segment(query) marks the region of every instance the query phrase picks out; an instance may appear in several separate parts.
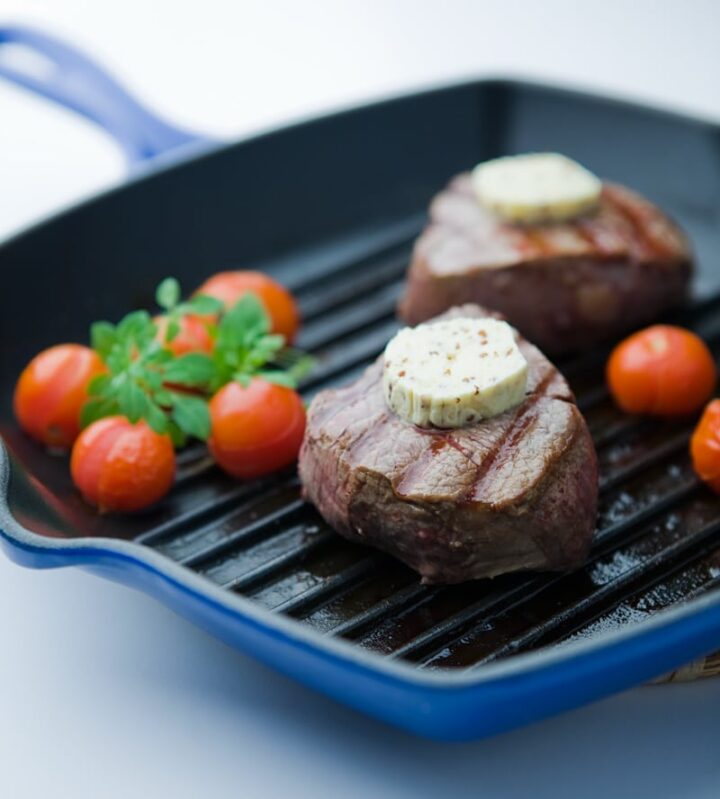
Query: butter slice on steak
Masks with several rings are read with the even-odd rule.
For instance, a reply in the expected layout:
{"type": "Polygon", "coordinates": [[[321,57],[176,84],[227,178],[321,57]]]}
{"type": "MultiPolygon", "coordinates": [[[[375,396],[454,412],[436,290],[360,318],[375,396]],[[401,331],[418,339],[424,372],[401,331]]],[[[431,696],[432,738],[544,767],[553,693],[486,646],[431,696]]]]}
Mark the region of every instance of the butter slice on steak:
{"type": "Polygon", "coordinates": [[[434,199],[430,209],[430,222],[415,244],[405,294],[399,306],[400,315],[409,325],[422,322],[455,305],[473,301],[501,312],[524,336],[550,355],[581,351],[653,320],[662,312],[684,302],[692,269],[692,255],[686,238],[678,226],[658,208],[627,187],[604,183],[597,211],[567,222],[522,225],[506,222],[481,205],[473,190],[470,175],[462,174],[434,199]]]}
{"type": "MultiPolygon", "coordinates": [[[[453,583],[520,570],[562,570],[581,564],[587,553],[595,523],[598,487],[596,456],[589,432],[564,378],[539,350],[519,337],[518,344],[529,365],[526,400],[518,406],[473,426],[449,430],[421,429],[400,419],[386,406],[382,385],[382,358],[369,367],[357,381],[345,387],[320,392],[311,403],[299,465],[305,496],[314,503],[323,517],[344,537],[388,551],[420,573],[426,583],[453,583]]],[[[482,317],[489,313],[474,304],[451,310],[447,316],[482,317]]]]}

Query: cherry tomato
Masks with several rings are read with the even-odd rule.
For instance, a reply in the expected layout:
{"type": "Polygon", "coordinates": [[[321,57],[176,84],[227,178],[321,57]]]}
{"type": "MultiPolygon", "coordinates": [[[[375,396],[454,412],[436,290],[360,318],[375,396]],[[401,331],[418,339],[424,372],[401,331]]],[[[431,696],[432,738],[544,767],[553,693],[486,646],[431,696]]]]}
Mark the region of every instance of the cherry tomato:
{"type": "Polygon", "coordinates": [[[717,380],[717,372],[713,357],[705,343],[695,334],[682,328],[665,325],[655,325],[631,335],[614,349],[607,364],[607,377],[611,393],[620,407],[630,413],[657,415],[663,417],[689,414],[699,410],[712,394],[717,380]]]}
{"type": "Polygon", "coordinates": [[[51,447],[70,447],[80,432],[80,412],[88,397],[86,388],[93,378],[107,371],[103,361],[94,350],[78,344],[65,344],[52,347],[42,352],[33,359],[23,371],[16,385],[13,402],[15,415],[22,429],[32,437],[51,447]]]}
{"type": "Polygon", "coordinates": [[[716,399],[708,404],[691,438],[690,450],[694,469],[699,478],[708,484],[716,493],[720,493],[720,400],[716,399]]]}
{"type": "Polygon", "coordinates": [[[154,321],[158,329],[157,337],[160,342],[176,356],[180,356],[194,352],[211,354],[214,344],[208,329],[208,320],[201,316],[188,314],[180,317],[179,322],[179,333],[169,342],[165,341],[166,332],[168,321],[166,316],[155,317],[154,321]]]}
{"type": "Polygon", "coordinates": [[[295,301],[290,292],[276,281],[261,272],[251,271],[229,271],[216,274],[208,279],[196,292],[214,297],[224,303],[227,308],[232,307],[245,293],[252,292],[259,298],[271,319],[272,332],[285,336],[287,343],[292,343],[299,325],[299,314],[295,301]]]}
{"type": "Polygon", "coordinates": [[[74,483],[88,502],[103,511],[129,512],[139,510],[161,499],[171,488],[175,472],[175,452],[169,436],[156,433],[143,421],[134,424],[122,416],[112,416],[95,421],[81,433],[74,445],[71,457],[71,472],[74,483]]]}
{"type": "Polygon", "coordinates": [[[212,455],[220,467],[233,476],[246,479],[264,476],[296,461],[305,429],[305,410],[299,395],[291,389],[270,383],[260,378],[253,378],[246,389],[238,383],[229,383],[217,392],[209,404],[212,428],[208,445],[212,455]]]}

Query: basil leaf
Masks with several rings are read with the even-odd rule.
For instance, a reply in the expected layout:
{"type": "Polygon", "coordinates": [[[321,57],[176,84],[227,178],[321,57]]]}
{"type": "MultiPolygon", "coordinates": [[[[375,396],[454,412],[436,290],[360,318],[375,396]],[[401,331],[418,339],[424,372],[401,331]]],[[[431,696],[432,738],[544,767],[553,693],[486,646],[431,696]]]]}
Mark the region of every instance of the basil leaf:
{"type": "Polygon", "coordinates": [[[201,353],[189,353],[175,359],[167,364],[163,372],[165,382],[188,386],[198,386],[209,382],[215,374],[215,367],[211,358],[201,353]]]}
{"type": "Polygon", "coordinates": [[[166,310],[170,310],[176,306],[180,299],[181,292],[179,282],[174,278],[168,277],[158,285],[155,296],[157,304],[162,308],[166,310]]]}
{"type": "Polygon", "coordinates": [[[276,354],[284,347],[285,341],[284,337],[280,335],[266,335],[259,338],[248,355],[248,359],[253,366],[259,366],[273,359],[276,354]]]}
{"type": "Polygon", "coordinates": [[[177,318],[173,315],[169,320],[166,330],[165,335],[165,342],[168,343],[172,342],[177,336],[180,332],[181,328],[180,324],[177,318]]]}
{"type": "Polygon", "coordinates": [[[142,360],[145,365],[156,365],[160,366],[173,360],[175,357],[172,352],[159,345],[157,348],[152,348],[144,353],[142,360]]]}
{"type": "Polygon", "coordinates": [[[285,345],[285,336],[277,334],[273,334],[271,335],[264,335],[258,339],[255,345],[256,349],[274,354],[280,351],[285,345]]]}
{"type": "Polygon", "coordinates": [[[84,428],[104,417],[115,415],[119,413],[119,408],[115,397],[106,397],[108,398],[92,399],[87,401],[81,409],[80,418],[80,426],[84,428]]]}
{"type": "Polygon", "coordinates": [[[240,384],[243,388],[247,388],[251,381],[253,375],[246,373],[238,372],[231,378],[236,382],[240,384]]]}
{"type": "Polygon", "coordinates": [[[151,429],[155,432],[161,434],[167,433],[169,426],[169,420],[166,414],[155,402],[149,401],[148,404],[146,414],[146,420],[151,429]]]}
{"type": "Polygon", "coordinates": [[[180,429],[176,423],[169,419],[167,432],[170,436],[172,443],[175,448],[181,448],[185,446],[187,442],[187,437],[184,432],[180,429]]]}
{"type": "Polygon", "coordinates": [[[87,392],[90,395],[102,395],[110,389],[113,381],[112,375],[102,374],[93,378],[88,385],[87,392]]]}
{"type": "Polygon", "coordinates": [[[116,330],[117,338],[125,342],[147,335],[148,329],[152,328],[152,334],[153,336],[155,327],[148,312],[143,310],[139,310],[126,315],[117,326],[116,330]]]}
{"type": "Polygon", "coordinates": [[[118,374],[124,371],[129,365],[131,361],[131,358],[127,352],[122,348],[118,346],[115,346],[105,359],[108,366],[112,374],[118,374]]]}
{"type": "Polygon", "coordinates": [[[259,374],[260,377],[269,382],[292,389],[296,389],[296,381],[290,373],[288,372],[278,370],[260,371],[259,374]]]}
{"type": "Polygon", "coordinates": [[[199,397],[173,393],[173,406],[170,418],[175,422],[182,432],[206,441],[210,434],[211,426],[210,416],[206,401],[199,397]]]}
{"type": "Polygon", "coordinates": [[[116,329],[111,323],[104,321],[100,321],[92,324],[90,330],[91,347],[104,359],[108,356],[113,347],[116,342],[116,329]]]}
{"type": "Polygon", "coordinates": [[[148,369],[142,374],[142,386],[146,393],[153,396],[157,391],[161,391],[164,386],[164,375],[159,371],[148,369]]]}
{"type": "Polygon", "coordinates": [[[147,323],[141,328],[133,338],[135,344],[140,351],[145,351],[152,352],[156,350],[162,351],[162,344],[157,340],[158,328],[149,316],[147,323]]]}
{"type": "Polygon", "coordinates": [[[121,386],[118,392],[118,402],[121,413],[127,417],[133,424],[146,416],[150,402],[146,394],[138,384],[131,380],[127,380],[121,386]]]}
{"type": "Polygon", "coordinates": [[[171,407],[172,403],[172,393],[164,388],[160,388],[162,389],[153,392],[153,398],[155,403],[162,407],[167,408],[171,407]]]}
{"type": "Polygon", "coordinates": [[[287,371],[290,373],[296,382],[301,380],[310,373],[315,366],[316,360],[312,355],[303,354],[291,365],[287,371]]]}
{"type": "Polygon", "coordinates": [[[202,316],[209,315],[214,315],[222,313],[224,309],[224,304],[216,298],[208,295],[194,295],[185,305],[187,310],[202,316]]]}
{"type": "Polygon", "coordinates": [[[270,326],[270,320],[261,302],[254,294],[247,293],[224,315],[219,327],[219,335],[238,346],[247,346],[260,336],[269,332],[270,326]]]}

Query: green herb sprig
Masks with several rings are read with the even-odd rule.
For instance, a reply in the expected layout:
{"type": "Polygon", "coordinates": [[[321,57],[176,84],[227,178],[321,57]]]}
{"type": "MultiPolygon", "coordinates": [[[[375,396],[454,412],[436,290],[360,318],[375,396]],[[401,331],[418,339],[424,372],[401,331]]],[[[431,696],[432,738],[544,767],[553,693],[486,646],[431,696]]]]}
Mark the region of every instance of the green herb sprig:
{"type": "Polygon", "coordinates": [[[284,336],[271,333],[271,321],[262,304],[255,295],[247,293],[222,318],[217,328],[213,359],[215,372],[211,385],[212,393],[233,380],[246,387],[255,375],[268,381],[291,388],[297,388],[298,381],[309,372],[314,363],[314,359],[301,351],[286,347],[284,336]]]}
{"type": "Polygon", "coordinates": [[[83,428],[102,417],[121,414],[134,423],[142,419],[156,432],[169,434],[176,446],[184,446],[189,436],[207,441],[211,427],[208,399],[225,384],[235,380],[246,387],[255,375],[292,389],[312,367],[314,360],[301,351],[286,347],[284,337],[270,332],[271,322],[260,300],[254,294],[246,294],[226,313],[221,302],[209,296],[199,295],[182,302],[179,282],[173,278],[167,278],[157,287],[156,300],[168,319],[161,341],[158,332],[158,326],[146,310],[129,313],[117,325],[104,321],[94,323],[90,330],[91,345],[107,365],[109,373],[94,378],[88,387],[89,398],[80,414],[83,428]],[[220,318],[219,323],[207,322],[215,344],[212,355],[193,353],[177,356],[166,346],[180,333],[183,317],[189,314],[220,318]]]}
{"type": "MultiPolygon", "coordinates": [[[[211,317],[221,314],[224,309],[223,303],[216,298],[206,295],[195,295],[186,301],[181,301],[181,290],[179,282],[174,277],[167,277],[157,287],[155,295],[156,302],[164,311],[167,318],[167,324],[164,335],[165,342],[170,343],[176,338],[180,331],[182,317],[186,315],[195,315],[211,317]]],[[[214,328],[213,322],[206,322],[212,334],[214,328]]]]}
{"type": "Polygon", "coordinates": [[[153,430],[159,433],[168,433],[177,446],[182,446],[190,435],[205,440],[210,433],[210,418],[205,398],[187,392],[191,390],[206,391],[214,375],[213,361],[206,355],[197,352],[175,357],[157,338],[158,328],[146,310],[129,313],[117,326],[107,322],[97,322],[91,326],[91,344],[107,365],[109,373],[94,378],[88,387],[89,399],[81,412],[81,424],[85,426],[103,417],[116,414],[125,415],[133,424],[143,418],[153,430]]]}

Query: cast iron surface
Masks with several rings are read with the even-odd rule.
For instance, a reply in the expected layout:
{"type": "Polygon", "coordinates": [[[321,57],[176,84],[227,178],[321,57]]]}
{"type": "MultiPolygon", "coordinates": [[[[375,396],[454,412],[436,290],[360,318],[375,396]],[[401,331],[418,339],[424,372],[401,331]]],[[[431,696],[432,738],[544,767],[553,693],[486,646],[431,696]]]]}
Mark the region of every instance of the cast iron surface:
{"type": "MultiPolygon", "coordinates": [[[[720,501],[697,483],[687,461],[687,441],[692,422],[664,423],[628,417],[615,410],[603,386],[604,349],[559,364],[575,390],[595,440],[601,467],[601,501],[595,545],[586,567],[570,575],[514,575],[452,587],[424,587],[411,571],[386,556],[342,541],[302,499],[293,470],[263,481],[239,483],[221,475],[199,446],[181,453],[178,486],[156,509],[133,517],[99,516],[85,506],[70,484],[66,457],[49,455],[16,430],[9,403],[17,371],[35,351],[62,340],[84,340],[91,319],[119,317],[130,308],[150,304],[153,286],[167,274],[177,275],[189,290],[210,273],[228,267],[264,269],[280,278],[297,294],[305,321],[298,344],[316,354],[319,365],[304,387],[305,396],[354,378],[380,351],[398,326],[394,313],[414,237],[419,233],[430,196],[452,175],[488,157],[527,150],[557,150],[576,158],[604,177],[629,184],[668,210],[688,231],[697,249],[700,268],[693,303],[676,318],[699,332],[720,354],[720,135],[713,125],[624,104],[525,84],[493,81],[462,85],[384,103],[316,121],[227,147],[145,177],[43,224],[0,247],[5,304],[0,322],[1,430],[11,464],[6,504],[32,548],[78,538],[100,551],[106,538],[135,543],[139,559],[152,549],[151,563],[175,563],[196,590],[246,597],[256,607],[287,620],[321,652],[334,650],[337,639],[378,657],[361,661],[381,671],[393,660],[406,680],[441,674],[447,685],[468,685],[468,675],[496,674],[487,664],[508,663],[514,670],[536,662],[522,654],[555,646],[557,656],[615,640],[612,632],[639,623],[702,594],[716,601],[720,582],[720,501]]],[[[488,724],[456,731],[461,738],[520,722],[488,724]]],[[[690,654],[720,647],[720,630],[690,654]]],[[[682,662],[682,653],[668,653],[655,672],[682,662]]],[[[630,676],[597,690],[594,696],[630,683],[630,676]]],[[[567,698],[535,716],[569,705],[567,698]]]]}

